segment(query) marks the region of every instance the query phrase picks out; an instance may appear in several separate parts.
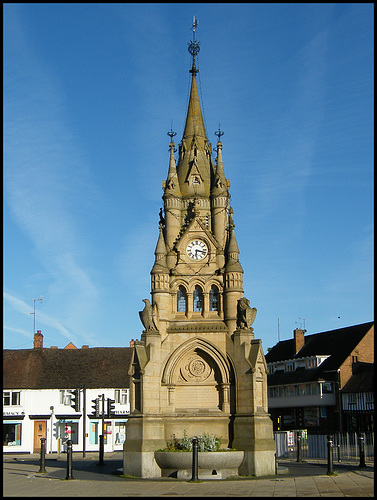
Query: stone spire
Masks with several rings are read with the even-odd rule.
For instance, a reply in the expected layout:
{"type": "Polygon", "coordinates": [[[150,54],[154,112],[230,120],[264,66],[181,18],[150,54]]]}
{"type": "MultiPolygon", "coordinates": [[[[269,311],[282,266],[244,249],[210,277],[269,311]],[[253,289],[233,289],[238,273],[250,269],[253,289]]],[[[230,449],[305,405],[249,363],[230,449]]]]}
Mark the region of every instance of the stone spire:
{"type": "Polygon", "coordinates": [[[211,145],[208,141],[203,118],[198,92],[196,76],[199,71],[196,66],[196,57],[200,51],[199,43],[195,39],[195,30],[198,21],[194,21],[193,28],[193,41],[189,43],[188,49],[192,57],[192,66],[190,70],[192,77],[190,94],[185,126],[181,144],[180,143],[177,171],[182,198],[209,197],[212,177],[214,170],[211,154],[211,145]]]}
{"type": "Polygon", "coordinates": [[[230,206],[229,213],[229,234],[228,243],[226,251],[226,260],[225,273],[233,272],[238,273],[243,273],[242,267],[239,261],[239,253],[240,253],[236,238],[234,231],[235,225],[233,219],[233,210],[230,206]]]}
{"type": "Polygon", "coordinates": [[[160,221],[159,230],[159,236],[156,247],[155,252],[155,262],[153,267],[150,274],[164,273],[168,273],[166,258],[167,253],[166,246],[163,234],[163,225],[160,221]]]}
{"type": "MultiPolygon", "coordinates": [[[[204,124],[204,121],[201,110],[195,73],[192,73],[192,78],[189,103],[187,115],[183,137],[183,141],[188,148],[193,138],[200,138],[201,145],[206,141],[208,142],[204,124]]],[[[190,70],[191,72],[194,70],[190,70]]]]}
{"type": "Polygon", "coordinates": [[[171,140],[169,144],[170,153],[169,166],[168,174],[166,182],[164,186],[164,190],[165,194],[170,195],[180,196],[179,182],[178,181],[176,165],[174,154],[176,150],[175,149],[175,145],[173,141],[173,138],[176,134],[172,129],[168,134],[170,136],[171,140]]]}

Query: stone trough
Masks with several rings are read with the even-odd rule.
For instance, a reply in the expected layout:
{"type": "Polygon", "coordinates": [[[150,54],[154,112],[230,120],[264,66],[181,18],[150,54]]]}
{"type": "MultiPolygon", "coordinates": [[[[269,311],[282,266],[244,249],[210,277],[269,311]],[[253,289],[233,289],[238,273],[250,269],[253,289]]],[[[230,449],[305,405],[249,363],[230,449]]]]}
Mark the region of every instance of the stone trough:
{"type": "MultiPolygon", "coordinates": [[[[244,458],[244,451],[219,451],[217,452],[198,452],[198,479],[224,479],[231,476],[238,476],[238,470],[244,458]]],[[[192,475],[192,452],[177,452],[157,451],[154,453],[156,462],[160,468],[162,477],[175,477],[179,479],[191,479],[192,475]]]]}

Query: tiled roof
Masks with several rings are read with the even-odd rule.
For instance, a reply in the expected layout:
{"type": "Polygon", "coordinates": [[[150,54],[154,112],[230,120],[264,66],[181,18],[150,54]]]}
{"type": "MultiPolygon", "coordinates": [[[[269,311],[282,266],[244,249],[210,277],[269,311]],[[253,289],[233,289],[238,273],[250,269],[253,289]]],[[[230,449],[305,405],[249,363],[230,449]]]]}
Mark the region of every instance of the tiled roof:
{"type": "MultiPolygon", "coordinates": [[[[318,355],[331,355],[331,360],[328,369],[334,369],[339,367],[340,365],[366,334],[374,324],[374,322],[370,322],[330,331],[308,335],[305,335],[305,344],[296,354],[294,339],[287,340],[278,342],[265,356],[267,363],[307,357],[318,355]]],[[[326,362],[330,362],[330,357],[326,362]]]]}
{"type": "Polygon", "coordinates": [[[342,392],[353,393],[370,392],[374,391],[374,363],[356,363],[353,367],[353,373],[351,377],[347,382],[342,389],[342,392]]]}
{"type": "Polygon", "coordinates": [[[309,335],[305,335],[305,344],[296,354],[295,349],[295,343],[294,339],[281,341],[272,348],[265,356],[267,363],[298,359],[318,355],[326,355],[330,356],[326,360],[322,362],[318,368],[304,370],[299,368],[293,371],[287,372],[280,370],[268,375],[268,386],[294,384],[315,381],[321,378],[328,380],[336,380],[336,371],[373,326],[375,322],[370,322],[362,324],[325,332],[309,335]]]}
{"type": "Polygon", "coordinates": [[[132,351],[130,347],[119,348],[101,348],[71,349],[35,349],[3,350],[3,387],[9,389],[63,389],[80,387],[84,385],[88,388],[130,388],[130,382],[128,372],[130,364],[132,351]]]}

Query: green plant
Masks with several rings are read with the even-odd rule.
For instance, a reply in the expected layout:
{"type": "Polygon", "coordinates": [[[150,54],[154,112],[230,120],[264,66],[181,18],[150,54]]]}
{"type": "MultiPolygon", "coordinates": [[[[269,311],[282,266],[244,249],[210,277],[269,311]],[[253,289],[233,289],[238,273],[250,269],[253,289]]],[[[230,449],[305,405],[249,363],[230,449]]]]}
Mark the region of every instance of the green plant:
{"type": "MultiPolygon", "coordinates": [[[[198,452],[209,451],[219,451],[220,445],[220,438],[206,433],[198,436],[194,436],[198,439],[198,452]]],[[[188,437],[185,430],[184,432],[184,436],[179,442],[173,435],[173,442],[169,443],[165,449],[157,451],[192,451],[192,441],[195,437],[188,437]]]]}

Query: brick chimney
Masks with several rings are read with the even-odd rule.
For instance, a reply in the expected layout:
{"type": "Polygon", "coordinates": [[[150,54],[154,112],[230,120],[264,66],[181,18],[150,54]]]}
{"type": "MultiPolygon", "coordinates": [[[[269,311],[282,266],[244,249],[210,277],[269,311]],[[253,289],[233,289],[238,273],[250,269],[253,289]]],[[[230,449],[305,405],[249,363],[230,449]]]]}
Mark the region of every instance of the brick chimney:
{"type": "Polygon", "coordinates": [[[305,345],[305,341],[304,334],[306,330],[303,330],[298,328],[294,330],[294,340],[295,354],[299,352],[301,348],[305,345]]]}
{"type": "Polygon", "coordinates": [[[37,333],[34,334],[34,349],[43,349],[43,335],[41,334],[41,330],[37,330],[37,333]]]}

